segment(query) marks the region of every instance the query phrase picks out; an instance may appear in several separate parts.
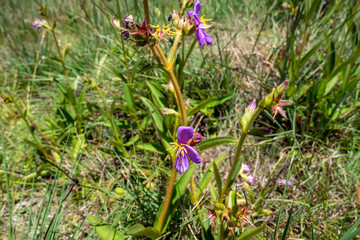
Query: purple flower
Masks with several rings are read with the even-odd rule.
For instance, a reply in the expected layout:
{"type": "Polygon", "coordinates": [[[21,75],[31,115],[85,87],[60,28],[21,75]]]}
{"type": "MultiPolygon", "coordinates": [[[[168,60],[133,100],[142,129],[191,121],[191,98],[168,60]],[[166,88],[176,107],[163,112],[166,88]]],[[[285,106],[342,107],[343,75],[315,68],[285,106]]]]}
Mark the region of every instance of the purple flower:
{"type": "Polygon", "coordinates": [[[187,144],[193,137],[194,135],[194,131],[192,127],[190,127],[180,126],[177,131],[178,142],[173,144],[174,145],[175,145],[176,154],[175,163],[175,168],[176,168],[178,172],[183,173],[189,168],[189,157],[194,163],[198,164],[202,161],[197,151],[192,147],[187,144]]]}
{"type": "Polygon", "coordinates": [[[288,184],[286,185],[292,185],[292,182],[290,181],[286,181],[286,179],[281,179],[283,180],[279,180],[278,183],[284,185],[288,184]]]}
{"type": "Polygon", "coordinates": [[[248,176],[247,182],[251,185],[255,182],[255,178],[252,176],[248,176]]]}
{"type": "Polygon", "coordinates": [[[249,168],[251,167],[246,164],[242,163],[242,168],[241,169],[243,173],[245,173],[249,172],[251,168],[249,168]]]}
{"type": "Polygon", "coordinates": [[[44,24],[46,22],[44,20],[36,19],[32,24],[35,29],[36,27],[38,31],[44,24]]]}
{"type": "Polygon", "coordinates": [[[204,17],[199,18],[200,9],[201,5],[200,0],[196,0],[198,1],[194,4],[194,11],[189,11],[188,14],[189,17],[193,17],[195,21],[195,23],[197,27],[197,31],[196,35],[199,42],[200,46],[203,46],[205,43],[205,41],[207,45],[211,45],[213,40],[212,37],[205,32],[205,29],[209,28],[210,26],[205,23],[206,19],[202,18],[204,17]]]}

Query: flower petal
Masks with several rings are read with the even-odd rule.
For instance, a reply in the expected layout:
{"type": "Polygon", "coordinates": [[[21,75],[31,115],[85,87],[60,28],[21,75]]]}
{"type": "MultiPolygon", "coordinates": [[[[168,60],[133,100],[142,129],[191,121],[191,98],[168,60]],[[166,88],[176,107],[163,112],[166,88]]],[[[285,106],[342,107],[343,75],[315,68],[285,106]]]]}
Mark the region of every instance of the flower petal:
{"type": "Polygon", "coordinates": [[[196,15],[193,11],[189,11],[188,14],[189,17],[194,17],[196,15]]]}
{"type": "Polygon", "coordinates": [[[202,46],[205,44],[205,36],[203,32],[199,27],[197,30],[196,36],[197,34],[197,38],[201,47],[202,46]]]}
{"type": "Polygon", "coordinates": [[[180,154],[176,157],[175,162],[175,167],[178,172],[183,173],[189,168],[189,162],[188,157],[184,154],[180,154]]]}
{"type": "Polygon", "coordinates": [[[279,103],[280,106],[286,106],[293,103],[292,102],[291,100],[280,100],[279,103]]]}
{"type": "Polygon", "coordinates": [[[201,159],[197,151],[193,148],[187,145],[184,146],[184,147],[186,150],[187,155],[194,163],[199,164],[201,161],[201,159]]]}
{"type": "Polygon", "coordinates": [[[286,119],[288,119],[284,110],[285,109],[280,108],[282,107],[277,107],[279,108],[277,109],[280,114],[286,119]]]}
{"type": "Polygon", "coordinates": [[[198,0],[194,5],[194,13],[197,15],[199,15],[201,6],[200,0],[198,0]]]}
{"type": "Polygon", "coordinates": [[[180,126],[177,130],[177,134],[178,142],[184,144],[185,144],[191,139],[192,139],[194,132],[193,128],[191,127],[180,126]]]}
{"type": "Polygon", "coordinates": [[[211,45],[213,41],[212,37],[209,35],[204,31],[203,30],[204,37],[205,35],[205,40],[207,45],[211,45]]]}

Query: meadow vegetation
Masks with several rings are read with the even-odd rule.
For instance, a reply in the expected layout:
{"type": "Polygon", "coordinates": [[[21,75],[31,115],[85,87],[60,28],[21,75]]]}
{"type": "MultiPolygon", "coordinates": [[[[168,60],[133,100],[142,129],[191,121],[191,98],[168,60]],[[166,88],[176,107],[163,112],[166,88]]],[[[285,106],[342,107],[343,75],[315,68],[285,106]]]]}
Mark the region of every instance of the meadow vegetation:
{"type": "Polygon", "coordinates": [[[123,32],[125,16],[132,15],[136,23],[151,23],[154,28],[172,23],[171,28],[175,29],[176,11],[188,3],[184,16],[193,10],[194,1],[146,0],[85,0],[41,1],[14,0],[1,2],[0,119],[1,134],[0,161],[0,239],[199,239],[357,239],[360,235],[360,80],[360,1],[324,0],[287,1],[231,0],[202,0],[200,17],[205,14],[211,27],[205,30],[212,38],[212,44],[199,46],[197,31],[203,31],[195,21],[191,34],[174,35],[149,42],[147,38],[135,41],[134,33],[123,32]],[[173,160],[178,156],[170,147],[184,145],[197,150],[202,161],[193,163],[180,171],[173,160]],[[196,131],[183,144],[178,127],[189,125],[196,131]],[[201,142],[195,142],[197,134],[202,137],[201,142]],[[169,193],[173,182],[175,191],[169,193]],[[171,85],[175,78],[178,86],[171,85]]]}

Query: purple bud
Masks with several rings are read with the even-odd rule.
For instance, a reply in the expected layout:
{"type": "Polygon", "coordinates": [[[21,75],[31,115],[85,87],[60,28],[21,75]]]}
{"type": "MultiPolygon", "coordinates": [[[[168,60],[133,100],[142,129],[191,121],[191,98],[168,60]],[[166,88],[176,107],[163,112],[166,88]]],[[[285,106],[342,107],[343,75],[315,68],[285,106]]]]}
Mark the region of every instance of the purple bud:
{"type": "Polygon", "coordinates": [[[168,18],[168,21],[171,21],[172,19],[172,14],[170,14],[168,18]]]}
{"type": "Polygon", "coordinates": [[[195,139],[202,139],[202,136],[201,135],[196,133],[194,136],[195,139]]]}
{"type": "Polygon", "coordinates": [[[256,108],[256,100],[254,100],[246,109],[246,111],[250,111],[253,112],[256,108]]]}
{"type": "Polygon", "coordinates": [[[125,30],[120,33],[124,36],[124,40],[127,40],[130,36],[130,32],[127,30],[125,30]]]}
{"type": "Polygon", "coordinates": [[[245,148],[248,149],[252,149],[253,147],[254,146],[246,145],[245,148]]]}
{"type": "Polygon", "coordinates": [[[251,185],[255,182],[255,178],[252,176],[248,176],[247,182],[251,185]]]}
{"type": "Polygon", "coordinates": [[[282,95],[285,90],[285,89],[287,86],[289,81],[287,80],[283,82],[277,89],[280,93],[280,99],[282,95]]]}
{"type": "Polygon", "coordinates": [[[286,88],[288,84],[288,82],[290,81],[286,80],[281,84],[280,88],[286,88]]]}
{"type": "Polygon", "coordinates": [[[278,181],[279,184],[286,185],[287,184],[288,185],[292,185],[292,182],[290,181],[286,181],[286,179],[282,179],[278,181]]]}

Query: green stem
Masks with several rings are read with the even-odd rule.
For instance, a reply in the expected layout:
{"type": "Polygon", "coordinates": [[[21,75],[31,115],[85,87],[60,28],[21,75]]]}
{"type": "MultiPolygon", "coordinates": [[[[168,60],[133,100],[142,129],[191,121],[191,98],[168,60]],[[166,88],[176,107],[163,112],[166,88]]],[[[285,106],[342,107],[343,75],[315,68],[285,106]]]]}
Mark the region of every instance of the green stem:
{"type": "Polygon", "coordinates": [[[185,41],[183,38],[182,54],[183,54],[182,61],[180,67],[180,71],[178,80],[180,87],[181,85],[183,80],[183,76],[184,74],[183,70],[187,61],[193,50],[197,41],[197,38],[195,37],[185,57],[184,53],[185,55],[185,41]]]}
{"type": "MultiPolygon", "coordinates": [[[[170,205],[174,188],[176,176],[177,171],[176,170],[174,161],[173,160],[171,176],[167,190],[167,194],[166,194],[164,206],[158,223],[158,229],[161,234],[164,222],[165,217],[168,212],[168,209],[170,205]]],[[[175,155],[174,158],[175,160],[175,155]]]]}
{"type": "Polygon", "coordinates": [[[145,18],[146,24],[150,24],[151,20],[150,22],[150,15],[149,11],[148,0],[143,0],[144,11],[145,13],[145,18]]]}
{"type": "Polygon", "coordinates": [[[173,68],[174,57],[176,53],[178,44],[182,35],[181,31],[178,31],[175,38],[172,49],[168,63],[169,63],[168,65],[170,66],[167,66],[173,68]]]}
{"type": "Polygon", "coordinates": [[[252,124],[258,115],[263,109],[264,108],[263,106],[259,104],[261,106],[258,106],[244,128],[239,141],[232,166],[225,182],[222,193],[219,199],[221,201],[225,195],[226,195],[230,188],[233,182],[232,179],[235,179],[238,173],[239,172],[235,173],[235,170],[241,168],[242,160],[241,155],[242,151],[242,147],[249,130],[252,124]]]}
{"type": "MultiPolygon", "coordinates": [[[[65,54],[62,54],[61,51],[55,32],[55,30],[53,27],[51,30],[59,56],[61,64],[62,64],[64,74],[67,82],[68,88],[68,92],[71,96],[69,97],[75,101],[71,103],[73,104],[72,105],[76,115],[78,115],[75,95],[71,86],[71,82],[70,82],[69,78],[65,64],[65,54]]],[[[77,126],[79,133],[81,132],[81,121],[79,118],[77,126]]]]}
{"type": "MultiPolygon", "coordinates": [[[[179,84],[174,74],[172,64],[173,66],[173,59],[175,55],[176,51],[181,35],[181,33],[177,33],[170,57],[170,62],[168,62],[160,46],[156,44],[156,49],[159,54],[172,83],[173,83],[174,88],[178,106],[180,110],[181,123],[183,127],[187,125],[187,116],[183,99],[179,84]]],[[[164,224],[164,220],[168,212],[171,201],[175,183],[176,177],[177,172],[175,166],[175,155],[172,164],[172,168],[171,175],[168,187],[164,205],[161,215],[159,219],[158,228],[159,232],[161,232],[164,224]]],[[[144,4],[145,14],[148,10],[147,5],[147,0],[144,0],[144,4]]],[[[153,52],[156,58],[154,51],[153,52]]]]}
{"type": "MultiPolygon", "coordinates": [[[[56,36],[55,31],[54,29],[51,30],[55,43],[55,44],[57,48],[61,64],[62,64],[63,69],[64,73],[67,83],[69,90],[72,95],[72,96],[75,100],[74,95],[74,94],[72,90],[71,85],[67,71],[67,69],[65,65],[65,57],[61,52],[61,50],[56,36]]],[[[76,107],[77,106],[73,105],[74,106],[74,110],[76,111],[76,107]]]]}
{"type": "MultiPolygon", "coordinates": [[[[128,80],[129,82],[131,78],[131,74],[130,71],[127,57],[126,50],[123,38],[121,36],[120,40],[121,38],[121,47],[123,51],[124,58],[127,71],[128,76],[128,80]]],[[[118,17],[120,21],[122,19],[121,15],[120,8],[119,0],[117,0],[117,7],[118,17]]]]}
{"type": "MultiPolygon", "coordinates": [[[[176,78],[174,74],[172,66],[170,65],[165,56],[162,50],[159,45],[156,45],[157,50],[159,53],[161,58],[164,63],[166,70],[173,84],[178,105],[179,109],[180,109],[181,123],[182,126],[186,126],[187,124],[187,116],[185,106],[180,88],[180,87],[176,78]]],[[[176,51],[176,48],[173,48],[173,51],[176,51]]]]}

